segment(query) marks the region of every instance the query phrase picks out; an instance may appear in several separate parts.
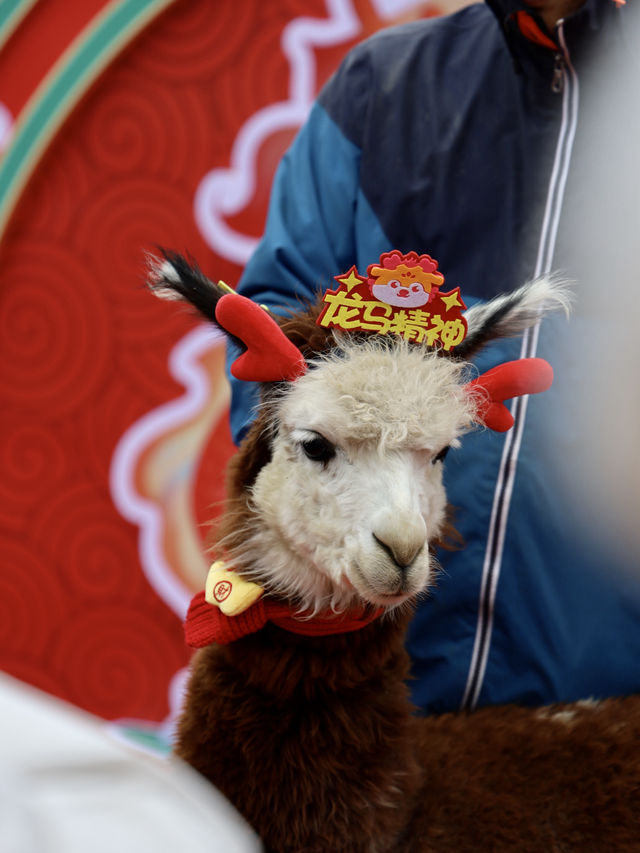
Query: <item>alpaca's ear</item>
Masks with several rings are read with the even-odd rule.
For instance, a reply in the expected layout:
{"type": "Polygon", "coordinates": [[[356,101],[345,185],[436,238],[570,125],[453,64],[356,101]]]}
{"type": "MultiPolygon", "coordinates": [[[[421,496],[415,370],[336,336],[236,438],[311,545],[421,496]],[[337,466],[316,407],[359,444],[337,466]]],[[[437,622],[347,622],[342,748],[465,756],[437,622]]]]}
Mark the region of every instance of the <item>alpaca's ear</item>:
{"type": "Polygon", "coordinates": [[[193,264],[177,253],[162,250],[162,258],[148,255],[148,285],[158,297],[173,300],[185,300],[194,306],[207,320],[216,324],[243,352],[232,364],[231,373],[240,380],[263,382],[294,381],[306,371],[306,363],[301,352],[286,336],[266,309],[238,294],[222,282],[215,283],[210,280],[193,264]]]}
{"type": "MultiPolygon", "coordinates": [[[[193,260],[188,260],[181,254],[159,247],[160,257],[150,253],[146,255],[147,274],[146,282],[151,291],[159,298],[172,301],[184,301],[193,306],[206,320],[215,324],[216,306],[223,296],[234,291],[222,282],[215,283],[204,275],[193,260]]],[[[241,340],[227,332],[228,337],[240,348],[244,348],[241,340]]]]}
{"type": "Polygon", "coordinates": [[[182,300],[190,303],[209,321],[213,320],[217,303],[226,293],[233,292],[231,288],[221,282],[215,284],[202,273],[194,261],[190,261],[178,253],[160,248],[161,257],[150,254],[146,255],[147,267],[147,284],[158,298],[170,300],[182,300]]]}
{"type": "Polygon", "coordinates": [[[519,335],[526,329],[533,326],[546,314],[561,309],[568,315],[571,299],[571,294],[567,283],[550,277],[543,277],[527,284],[512,293],[499,296],[486,303],[481,303],[467,310],[464,315],[467,321],[468,331],[466,338],[455,350],[454,358],[467,359],[492,340],[519,335]]]}

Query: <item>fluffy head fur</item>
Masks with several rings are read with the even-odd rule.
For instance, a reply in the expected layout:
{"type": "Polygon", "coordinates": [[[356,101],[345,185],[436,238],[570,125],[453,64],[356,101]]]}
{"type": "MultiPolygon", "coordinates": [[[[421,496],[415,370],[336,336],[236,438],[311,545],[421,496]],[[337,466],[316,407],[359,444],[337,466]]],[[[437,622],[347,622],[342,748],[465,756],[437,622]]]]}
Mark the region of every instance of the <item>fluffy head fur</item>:
{"type": "Polygon", "coordinates": [[[345,339],[298,381],[287,386],[270,407],[273,435],[270,461],[261,468],[249,493],[246,539],[230,553],[231,563],[277,594],[300,603],[304,609],[343,608],[363,601],[393,607],[416,595],[429,584],[432,560],[428,547],[443,531],[447,507],[438,455],[473,425],[473,398],[461,389],[462,366],[397,340],[358,343],[345,339]]]}
{"type": "MultiPolygon", "coordinates": [[[[566,306],[566,291],[555,282],[543,279],[467,312],[468,339],[449,356],[393,337],[332,333],[315,325],[319,304],[281,321],[282,333],[303,352],[310,369],[294,382],[265,387],[264,409],[230,470],[228,507],[222,522],[221,553],[240,572],[305,610],[342,609],[368,603],[394,608],[428,588],[434,564],[429,550],[446,529],[446,504],[440,460],[442,452],[473,426],[478,397],[464,391],[465,359],[491,339],[516,334],[536,322],[544,311],[566,306]]],[[[150,286],[159,296],[185,298],[211,320],[223,291],[179,255],[166,251],[162,260],[150,262],[150,286]]]]}

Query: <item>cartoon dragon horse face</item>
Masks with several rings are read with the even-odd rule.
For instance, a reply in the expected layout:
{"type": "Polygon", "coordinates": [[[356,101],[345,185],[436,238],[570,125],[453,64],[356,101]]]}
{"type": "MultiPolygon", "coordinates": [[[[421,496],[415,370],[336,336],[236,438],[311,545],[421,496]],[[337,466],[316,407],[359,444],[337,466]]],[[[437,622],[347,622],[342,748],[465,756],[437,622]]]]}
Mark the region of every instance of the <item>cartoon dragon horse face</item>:
{"type": "Polygon", "coordinates": [[[393,306],[404,308],[416,308],[425,306],[444,281],[444,277],[437,271],[437,263],[428,255],[417,255],[414,251],[402,256],[398,251],[383,254],[380,259],[382,266],[372,264],[367,271],[369,276],[368,283],[372,294],[376,299],[393,306]]]}

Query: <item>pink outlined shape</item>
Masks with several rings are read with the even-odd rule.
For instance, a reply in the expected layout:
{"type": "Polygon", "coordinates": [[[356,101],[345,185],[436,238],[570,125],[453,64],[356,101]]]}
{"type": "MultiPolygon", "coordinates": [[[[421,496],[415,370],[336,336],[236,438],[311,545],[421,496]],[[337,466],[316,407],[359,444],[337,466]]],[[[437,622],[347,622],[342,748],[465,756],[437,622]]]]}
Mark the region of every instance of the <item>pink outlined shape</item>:
{"type": "MultiPolygon", "coordinates": [[[[354,38],[362,31],[362,24],[350,0],[326,0],[328,17],[324,19],[301,17],[292,20],[283,31],[280,46],[290,65],[289,100],[268,105],[251,116],[239,131],[232,148],[230,169],[212,169],[203,177],[196,191],[193,210],[196,224],[208,245],[222,257],[244,266],[258,240],[230,227],[225,220],[245,208],[255,193],[258,152],[265,139],[281,130],[302,125],[316,96],[316,61],[314,48],[329,47],[354,38]]],[[[179,618],[184,618],[192,593],[180,579],[169,563],[163,547],[165,520],[161,507],[140,494],[135,485],[135,472],[144,451],[162,435],[187,422],[204,408],[211,393],[210,378],[199,362],[200,356],[220,341],[220,334],[204,323],[185,335],[175,346],[169,356],[170,373],[186,388],[182,396],[152,410],[136,422],[121,436],[112,458],[110,469],[110,488],[113,501],[121,515],[139,527],[138,547],[142,569],[149,582],[160,597],[179,618]]],[[[379,17],[389,19],[419,4],[421,0],[370,0],[379,17]]],[[[7,122],[0,103],[0,152],[13,127],[10,114],[7,122]]],[[[176,693],[172,700],[172,710],[183,687],[184,673],[180,670],[171,689],[176,693]]],[[[166,722],[170,727],[175,711],[166,722]]]]}
{"type": "Polygon", "coordinates": [[[6,106],[0,101],[0,154],[8,147],[12,133],[14,123],[12,114],[6,106]]]}
{"type": "Polygon", "coordinates": [[[363,28],[350,0],[327,0],[328,19],[317,19],[301,17],[294,19],[284,28],[281,39],[281,48],[290,65],[289,97],[287,101],[271,104],[254,113],[241,128],[233,144],[230,169],[213,169],[204,176],[196,191],[194,202],[194,218],[203,237],[209,246],[221,256],[241,265],[245,264],[257,244],[257,239],[237,231],[227,224],[226,218],[238,213],[249,203],[255,192],[258,151],[266,138],[281,130],[301,125],[306,118],[316,93],[316,65],[314,48],[334,45],[355,37],[363,28]]]}
{"type": "Polygon", "coordinates": [[[197,359],[223,338],[223,334],[208,324],[201,324],[182,338],[173,348],[169,357],[169,368],[173,377],[185,386],[185,393],[180,397],[152,410],[136,422],[122,435],[114,452],[110,468],[110,491],[115,505],[121,515],[139,527],[138,547],[142,569],[153,588],[167,605],[183,620],[193,593],[178,577],[168,562],[163,546],[165,521],[161,506],[141,495],[135,485],[135,474],[142,454],[155,440],[197,416],[206,406],[211,394],[210,378],[197,359]]]}
{"type": "MultiPolygon", "coordinates": [[[[258,152],[265,139],[279,131],[301,126],[306,119],[316,94],[316,61],[314,48],[333,46],[354,38],[362,31],[362,24],[351,0],[326,0],[328,17],[324,19],[300,17],[294,19],[284,28],[281,39],[281,48],[289,63],[289,100],[268,105],[252,115],[241,128],[234,142],[231,153],[231,167],[227,169],[215,168],[204,175],[197,189],[194,200],[194,218],[204,240],[219,255],[242,266],[246,263],[258,243],[258,239],[238,231],[228,225],[226,218],[237,214],[248,205],[255,192],[258,152]]],[[[370,0],[379,18],[392,19],[423,3],[419,0],[370,0]]]]}

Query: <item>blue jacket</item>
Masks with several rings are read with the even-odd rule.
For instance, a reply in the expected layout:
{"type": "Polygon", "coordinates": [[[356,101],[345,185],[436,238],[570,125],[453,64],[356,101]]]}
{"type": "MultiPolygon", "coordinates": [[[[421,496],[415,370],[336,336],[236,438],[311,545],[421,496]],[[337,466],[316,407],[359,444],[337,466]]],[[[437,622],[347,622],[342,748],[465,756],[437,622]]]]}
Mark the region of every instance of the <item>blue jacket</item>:
{"type": "MultiPolygon", "coordinates": [[[[239,292],[273,306],[295,304],[297,296],[311,297],[354,263],[362,271],[387,250],[427,252],[437,259],[449,287],[460,286],[467,305],[514,287],[535,276],[558,268],[579,275],[563,258],[566,229],[587,165],[580,160],[580,124],[592,41],[617,51],[622,10],[610,0],[590,0],[549,35],[538,18],[523,19],[517,0],[491,0],[491,5],[473,5],[449,17],[413,23],[383,31],[355,48],[323,89],[307,121],[281,163],[275,179],[265,234],[242,278],[239,292]],[[521,31],[533,19],[536,33],[521,31]]],[[[640,689],[640,587],[626,575],[615,572],[605,543],[587,537],[578,498],[566,490],[561,462],[579,428],[563,404],[573,383],[582,380],[578,365],[571,361],[570,327],[559,317],[517,339],[492,345],[477,360],[480,371],[517,356],[539,354],[551,361],[557,374],[553,389],[541,396],[514,402],[516,425],[506,436],[477,431],[447,458],[445,482],[465,549],[438,555],[444,571],[430,597],[419,606],[407,640],[413,663],[413,699],[423,710],[438,711],[506,702],[537,704],[635,692],[640,689]]],[[[251,417],[251,388],[234,382],[232,429],[241,438],[251,417]]]]}

